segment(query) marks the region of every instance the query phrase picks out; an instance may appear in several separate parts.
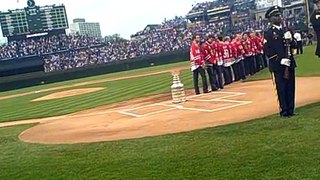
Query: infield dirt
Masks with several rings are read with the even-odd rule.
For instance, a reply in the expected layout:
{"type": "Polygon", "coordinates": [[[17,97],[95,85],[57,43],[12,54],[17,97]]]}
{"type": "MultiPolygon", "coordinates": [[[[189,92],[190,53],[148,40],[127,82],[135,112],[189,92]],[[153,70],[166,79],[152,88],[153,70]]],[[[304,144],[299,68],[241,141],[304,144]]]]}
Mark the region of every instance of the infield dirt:
{"type": "MultiPolygon", "coordinates": [[[[64,116],[32,120],[28,122],[40,122],[40,124],[21,133],[19,137],[22,141],[31,143],[52,144],[64,144],[85,143],[105,141],[112,141],[155,136],[189,131],[251,120],[277,113],[278,107],[275,94],[274,89],[270,80],[263,81],[240,83],[233,84],[222,91],[198,96],[190,96],[191,91],[187,92],[189,100],[185,104],[179,105],[172,105],[170,101],[171,97],[170,94],[166,94],[119,103],[114,105],[101,107],[64,116]]],[[[320,77],[314,77],[310,78],[297,78],[297,105],[302,106],[320,101],[320,77]]],[[[20,122],[12,122],[18,124],[20,122]]]]}

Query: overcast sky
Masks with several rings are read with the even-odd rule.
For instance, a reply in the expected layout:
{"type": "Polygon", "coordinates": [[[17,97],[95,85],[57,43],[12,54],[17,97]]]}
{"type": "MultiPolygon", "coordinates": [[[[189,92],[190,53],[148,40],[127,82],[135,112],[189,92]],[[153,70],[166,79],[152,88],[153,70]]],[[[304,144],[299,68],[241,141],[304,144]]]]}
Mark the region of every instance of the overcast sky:
{"type": "MultiPolygon", "coordinates": [[[[197,2],[203,2],[207,0],[35,0],[37,5],[42,5],[63,4],[66,6],[69,23],[70,24],[74,18],[85,18],[89,22],[98,22],[100,23],[103,36],[118,33],[122,36],[128,38],[132,34],[141,30],[148,24],[154,24],[163,22],[164,18],[170,19],[176,16],[184,16],[193,7],[191,6],[197,2]]],[[[9,9],[14,9],[26,7],[27,0],[1,0],[0,11],[6,11],[9,9]]]]}

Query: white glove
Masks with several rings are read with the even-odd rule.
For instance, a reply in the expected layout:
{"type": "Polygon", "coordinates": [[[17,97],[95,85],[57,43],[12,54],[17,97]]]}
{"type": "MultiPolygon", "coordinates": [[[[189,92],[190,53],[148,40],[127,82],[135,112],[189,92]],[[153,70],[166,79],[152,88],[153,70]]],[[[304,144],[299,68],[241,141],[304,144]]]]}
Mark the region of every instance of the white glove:
{"type": "Polygon", "coordinates": [[[288,40],[292,40],[292,35],[290,31],[287,31],[284,35],[284,39],[288,40]]]}
{"type": "Polygon", "coordinates": [[[281,59],[281,65],[284,65],[290,67],[291,63],[291,60],[286,58],[282,58],[284,59],[281,59]]]}

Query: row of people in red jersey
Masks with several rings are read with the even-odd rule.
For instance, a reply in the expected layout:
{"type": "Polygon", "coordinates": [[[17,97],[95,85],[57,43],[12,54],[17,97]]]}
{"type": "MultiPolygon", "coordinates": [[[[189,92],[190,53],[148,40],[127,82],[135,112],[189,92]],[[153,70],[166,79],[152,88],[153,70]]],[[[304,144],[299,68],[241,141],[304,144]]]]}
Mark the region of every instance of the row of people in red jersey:
{"type": "Polygon", "coordinates": [[[258,33],[251,33],[247,32],[242,34],[238,34],[233,37],[226,36],[226,37],[217,37],[210,35],[206,36],[206,41],[202,43],[200,35],[194,35],[192,39],[192,43],[190,51],[190,57],[191,69],[193,73],[193,77],[195,92],[196,94],[200,94],[200,90],[198,84],[199,74],[202,78],[203,90],[204,94],[209,92],[206,73],[207,72],[212,92],[224,88],[224,86],[236,81],[245,80],[247,76],[251,76],[268,66],[263,50],[263,44],[264,38],[258,33]]]}

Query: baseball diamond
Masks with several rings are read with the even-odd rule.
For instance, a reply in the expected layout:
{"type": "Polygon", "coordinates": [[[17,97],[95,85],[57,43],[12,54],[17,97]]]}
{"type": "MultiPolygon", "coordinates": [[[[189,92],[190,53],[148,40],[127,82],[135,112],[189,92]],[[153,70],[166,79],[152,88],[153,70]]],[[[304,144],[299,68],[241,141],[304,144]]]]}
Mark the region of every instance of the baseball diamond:
{"type": "MultiPolygon", "coordinates": [[[[179,105],[173,104],[171,100],[167,100],[153,103],[155,99],[148,100],[144,100],[140,103],[128,101],[123,107],[109,108],[105,107],[103,110],[93,109],[86,113],[82,112],[69,115],[52,118],[48,121],[45,119],[39,119],[40,124],[23,132],[19,137],[22,141],[34,143],[53,144],[69,144],[119,140],[161,135],[188,131],[255,119],[276,113],[278,109],[273,106],[277,104],[276,99],[272,97],[266,100],[265,97],[269,94],[273,94],[272,81],[261,81],[259,82],[241,83],[227,89],[227,91],[217,92],[196,96],[187,96],[187,102],[179,105]],[[260,107],[259,111],[255,110],[255,107],[260,107]],[[235,118],[234,114],[238,115],[235,118]]],[[[311,90],[308,87],[313,85],[314,82],[320,82],[320,78],[302,78],[297,81],[304,84],[297,92],[301,95],[297,104],[302,105],[320,101],[320,95],[317,91],[318,87],[311,90]]]]}
{"type": "Polygon", "coordinates": [[[54,0],[55,5],[46,5],[34,0],[17,1],[3,0],[1,8],[10,10],[0,11],[0,23],[4,42],[0,45],[0,180],[23,179],[190,179],[320,179],[320,92],[320,75],[319,44],[312,44],[318,39],[320,2],[289,0],[282,1],[254,0],[233,1],[229,0],[201,1],[180,0],[164,1],[105,1],[94,0],[74,3],[64,0],[54,0]],[[192,9],[187,14],[160,22],[156,19],[179,14],[188,7],[192,9]],[[72,23],[68,17],[76,17],[72,23]],[[88,22],[81,16],[96,22],[88,22]],[[138,28],[142,30],[132,34],[138,28]],[[111,31],[118,34],[109,35],[111,31]]]}

